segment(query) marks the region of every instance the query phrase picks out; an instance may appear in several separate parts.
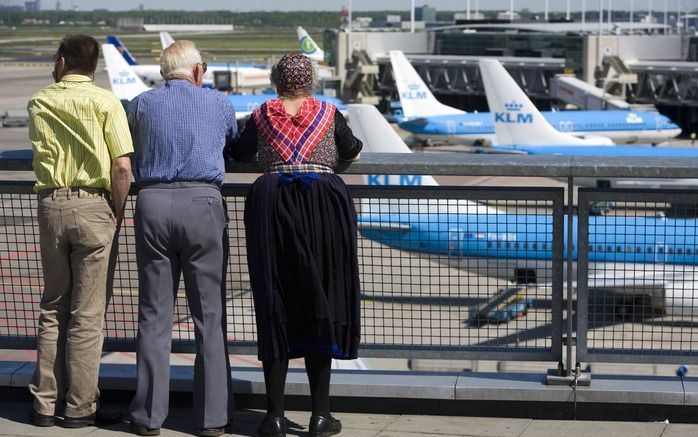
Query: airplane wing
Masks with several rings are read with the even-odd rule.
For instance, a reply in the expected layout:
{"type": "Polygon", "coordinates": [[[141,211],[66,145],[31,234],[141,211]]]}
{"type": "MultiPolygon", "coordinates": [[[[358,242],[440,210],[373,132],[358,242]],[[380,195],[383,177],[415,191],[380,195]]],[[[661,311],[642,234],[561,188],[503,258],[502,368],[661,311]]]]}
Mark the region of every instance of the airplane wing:
{"type": "Polygon", "coordinates": [[[410,226],[405,224],[392,223],[376,222],[365,222],[359,221],[357,226],[360,231],[368,230],[381,231],[391,231],[406,232],[410,230],[410,226]]]}
{"type": "Polygon", "coordinates": [[[589,290],[604,290],[623,295],[638,296],[644,296],[650,299],[650,306],[662,308],[669,315],[698,316],[698,271],[694,266],[666,264],[658,264],[605,263],[600,265],[595,264],[588,281],[589,290]]]}
{"type": "Polygon", "coordinates": [[[419,117],[415,118],[412,118],[402,122],[399,124],[401,127],[406,126],[410,126],[421,127],[427,124],[428,120],[427,118],[423,117],[419,117]]]}
{"type": "Polygon", "coordinates": [[[384,220],[383,216],[371,214],[359,214],[357,224],[358,229],[361,231],[379,231],[383,232],[390,231],[395,231],[405,233],[410,230],[410,225],[389,220],[384,220]]]}
{"type": "Polygon", "coordinates": [[[594,263],[588,279],[588,288],[593,289],[604,289],[624,293],[631,293],[635,290],[664,288],[668,284],[693,280],[697,272],[694,267],[685,265],[659,264],[619,263],[594,263]]]}

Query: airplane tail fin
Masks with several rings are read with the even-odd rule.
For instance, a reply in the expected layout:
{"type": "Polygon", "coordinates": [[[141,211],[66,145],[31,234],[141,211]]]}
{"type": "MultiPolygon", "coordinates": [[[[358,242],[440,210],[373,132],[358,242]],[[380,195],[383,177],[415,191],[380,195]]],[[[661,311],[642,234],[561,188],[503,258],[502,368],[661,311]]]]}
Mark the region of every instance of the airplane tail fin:
{"type": "Polygon", "coordinates": [[[168,47],[176,41],[173,38],[169,33],[169,32],[164,31],[159,33],[159,36],[161,44],[162,50],[166,49],[168,47]]]}
{"type": "MultiPolygon", "coordinates": [[[[354,135],[362,141],[364,146],[362,151],[368,153],[413,153],[404,142],[374,106],[365,104],[348,104],[348,120],[354,135]]],[[[363,199],[361,203],[361,212],[371,214],[437,213],[465,213],[498,214],[498,210],[476,202],[462,199],[438,199],[426,203],[410,202],[403,199],[363,199]]],[[[367,175],[364,182],[368,185],[398,185],[435,186],[440,184],[430,175],[367,175]]]]}
{"type": "Polygon", "coordinates": [[[298,26],[297,29],[297,35],[300,47],[300,52],[313,61],[320,62],[325,61],[325,56],[324,52],[315,42],[302,27],[298,26]]]}
{"type": "Polygon", "coordinates": [[[547,121],[498,60],[480,59],[479,65],[490,112],[494,118],[495,136],[496,145],[593,145],[612,144],[608,139],[592,138],[583,139],[570,134],[558,131],[547,121]]]}
{"type": "Polygon", "coordinates": [[[405,56],[402,51],[393,50],[389,52],[393,74],[402,107],[403,114],[406,118],[425,117],[437,115],[447,115],[464,114],[464,111],[443,104],[438,101],[405,56]]]}
{"type": "MultiPolygon", "coordinates": [[[[348,121],[355,136],[363,142],[363,152],[370,153],[412,153],[408,146],[374,106],[366,104],[348,104],[348,121]]],[[[368,175],[365,182],[369,185],[439,185],[431,176],[423,175],[408,176],[402,175],[368,175]]]]}
{"type": "Polygon", "coordinates": [[[138,65],[134,57],[130,53],[126,47],[117,36],[113,35],[107,35],[106,40],[107,44],[113,45],[121,54],[128,64],[129,65],[138,65]]]}
{"type": "Polygon", "coordinates": [[[402,139],[379,112],[375,106],[366,104],[348,104],[348,118],[354,135],[364,143],[363,151],[370,153],[413,153],[402,139]]]}
{"type": "Polygon", "coordinates": [[[120,100],[124,100],[129,101],[149,88],[136,74],[121,55],[115,46],[111,44],[102,44],[102,50],[112,90],[120,100]]]}

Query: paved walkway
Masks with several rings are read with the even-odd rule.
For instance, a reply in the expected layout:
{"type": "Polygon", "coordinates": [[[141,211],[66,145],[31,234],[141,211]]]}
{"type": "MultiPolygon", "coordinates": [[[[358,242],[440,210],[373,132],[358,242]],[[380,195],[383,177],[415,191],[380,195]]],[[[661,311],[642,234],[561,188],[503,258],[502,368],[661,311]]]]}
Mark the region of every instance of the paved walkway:
{"type": "MultiPolygon", "coordinates": [[[[698,424],[679,424],[632,422],[564,421],[498,418],[432,416],[337,413],[344,426],[342,437],[450,437],[455,436],[488,437],[669,437],[698,436],[698,424]]],[[[127,423],[101,429],[90,427],[82,429],[67,429],[57,426],[50,428],[38,428],[29,424],[28,419],[31,403],[26,401],[0,401],[0,436],[48,436],[52,437],[85,436],[112,436],[129,435],[127,423]]],[[[195,430],[192,424],[192,412],[190,408],[173,407],[161,435],[167,437],[191,435],[195,430]]],[[[234,425],[231,436],[256,437],[255,430],[264,413],[259,411],[239,411],[234,414],[234,425]]],[[[293,411],[287,413],[287,418],[299,425],[292,425],[288,436],[307,436],[305,428],[310,413],[293,411]]]]}

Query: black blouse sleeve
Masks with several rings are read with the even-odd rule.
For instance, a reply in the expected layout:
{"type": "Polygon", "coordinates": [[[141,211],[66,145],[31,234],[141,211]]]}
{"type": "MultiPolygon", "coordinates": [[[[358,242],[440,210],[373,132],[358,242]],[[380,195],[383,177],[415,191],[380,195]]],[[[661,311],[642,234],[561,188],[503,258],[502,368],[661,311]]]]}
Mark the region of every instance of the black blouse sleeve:
{"type": "Polygon", "coordinates": [[[232,145],[224,150],[224,155],[226,159],[232,159],[236,161],[252,161],[257,153],[257,142],[258,132],[256,124],[253,117],[250,117],[247,121],[244,129],[238,139],[232,143],[232,145]]]}
{"type": "Polygon", "coordinates": [[[335,128],[335,141],[340,160],[350,160],[358,155],[363,146],[362,142],[354,136],[343,115],[336,109],[334,118],[335,128]]]}

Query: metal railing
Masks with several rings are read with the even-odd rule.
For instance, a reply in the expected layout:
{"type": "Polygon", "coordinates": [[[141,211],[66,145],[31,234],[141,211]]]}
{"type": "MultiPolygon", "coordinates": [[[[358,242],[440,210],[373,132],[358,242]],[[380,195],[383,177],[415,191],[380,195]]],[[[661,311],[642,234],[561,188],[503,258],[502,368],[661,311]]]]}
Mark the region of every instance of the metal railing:
{"type": "MultiPolygon", "coordinates": [[[[359,212],[359,252],[362,287],[362,356],[562,361],[566,344],[566,369],[572,369],[575,331],[577,361],[698,362],[693,339],[698,339],[698,309],[694,313],[692,299],[675,300],[670,314],[657,303],[667,290],[692,290],[693,263],[686,253],[696,254],[695,240],[683,238],[681,269],[683,281],[654,281],[635,281],[636,290],[605,285],[589,271],[620,277],[630,265],[638,277],[679,272],[676,263],[637,257],[638,262],[589,263],[599,252],[628,255],[628,247],[617,248],[613,238],[630,230],[598,226],[599,203],[604,217],[620,216],[632,219],[662,215],[668,206],[698,205],[698,193],[690,191],[648,190],[578,190],[578,216],[571,215],[574,177],[607,177],[644,178],[660,176],[682,178],[698,175],[698,163],[687,159],[595,158],[546,157],[428,153],[404,155],[366,154],[361,161],[343,167],[344,174],[384,174],[552,177],[568,179],[567,208],[562,187],[443,187],[350,186],[359,212]],[[387,230],[392,226],[420,231],[406,235],[387,230]],[[371,220],[379,215],[382,228],[376,228],[371,220]],[[607,238],[600,252],[597,247],[599,239],[607,238]],[[520,264],[522,260],[534,260],[533,266],[520,264]],[[483,213],[478,207],[484,205],[491,209],[483,213]],[[507,278],[521,283],[509,284],[507,278]]],[[[30,183],[5,181],[0,186],[0,286],[0,348],[33,348],[42,281],[34,198],[30,183]]],[[[255,327],[242,220],[247,185],[231,184],[222,189],[229,207],[230,252],[227,281],[227,308],[230,351],[255,354],[255,327]]],[[[105,350],[134,351],[137,326],[137,278],[132,217],[135,196],[130,197],[120,238],[119,261],[105,328],[105,350]]],[[[193,330],[182,285],[176,302],[173,351],[193,352],[193,330]]],[[[656,219],[654,231],[674,236],[676,221],[656,219]]],[[[29,168],[27,160],[0,161],[0,170],[29,168]]],[[[228,171],[252,173],[258,171],[256,164],[232,164],[228,171]]],[[[683,219],[683,236],[698,232],[696,219],[683,219]]]]}

